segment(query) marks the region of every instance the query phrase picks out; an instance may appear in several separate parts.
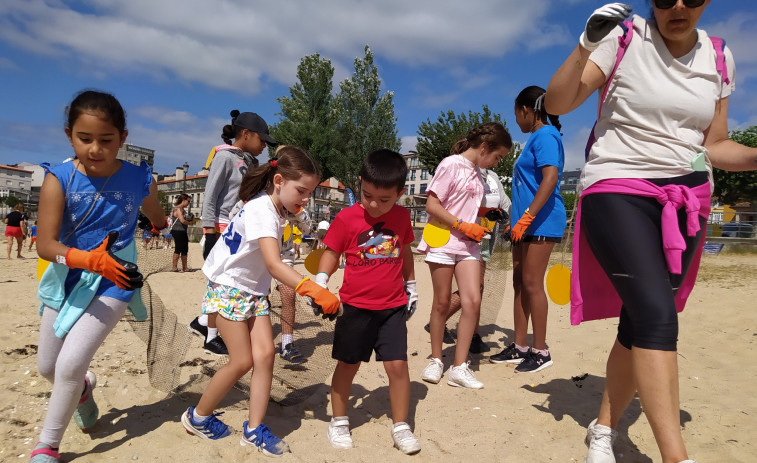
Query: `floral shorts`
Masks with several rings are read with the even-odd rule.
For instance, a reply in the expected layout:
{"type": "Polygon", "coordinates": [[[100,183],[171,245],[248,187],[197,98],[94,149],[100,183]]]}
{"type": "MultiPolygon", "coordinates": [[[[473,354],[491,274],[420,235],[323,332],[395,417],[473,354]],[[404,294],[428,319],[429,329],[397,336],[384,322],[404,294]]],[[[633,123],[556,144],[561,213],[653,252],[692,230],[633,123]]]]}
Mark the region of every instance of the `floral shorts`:
{"type": "Polygon", "coordinates": [[[239,289],[224,285],[214,283],[209,281],[206,289],[206,293],[203,299],[202,306],[202,314],[214,313],[218,313],[226,319],[234,321],[244,321],[254,316],[267,316],[270,314],[268,301],[266,296],[255,295],[239,289]]]}

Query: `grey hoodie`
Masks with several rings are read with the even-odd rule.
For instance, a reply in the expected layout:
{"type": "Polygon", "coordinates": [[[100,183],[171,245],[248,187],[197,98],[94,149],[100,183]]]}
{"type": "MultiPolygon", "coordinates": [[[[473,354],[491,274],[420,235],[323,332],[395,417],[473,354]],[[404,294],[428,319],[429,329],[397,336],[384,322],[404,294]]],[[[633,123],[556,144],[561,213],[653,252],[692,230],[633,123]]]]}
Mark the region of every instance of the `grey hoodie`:
{"type": "Polygon", "coordinates": [[[251,168],[257,168],[258,160],[251,155],[233,146],[228,145],[217,150],[211,164],[204,194],[201,220],[203,228],[213,228],[217,222],[228,223],[229,214],[232,208],[239,199],[239,190],[243,176],[251,168]]]}

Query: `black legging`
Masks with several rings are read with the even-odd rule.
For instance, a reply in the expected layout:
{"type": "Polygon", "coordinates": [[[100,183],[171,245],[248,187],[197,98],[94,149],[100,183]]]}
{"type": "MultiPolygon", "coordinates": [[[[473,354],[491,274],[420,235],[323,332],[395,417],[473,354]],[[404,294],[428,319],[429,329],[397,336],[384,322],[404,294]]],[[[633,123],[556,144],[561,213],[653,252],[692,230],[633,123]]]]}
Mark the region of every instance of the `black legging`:
{"type": "MultiPolygon", "coordinates": [[[[686,216],[685,207],[678,210],[679,227],[686,243],[686,248],[682,255],[682,273],[678,275],[669,273],[662,246],[661,221],[662,205],[654,198],[620,194],[598,193],[588,195],[582,199],[581,227],[597,260],[609,278],[623,303],[618,328],[618,341],[629,350],[633,346],[647,349],[675,351],[677,347],[678,321],[674,297],[688,271],[698,246],[706,229],[706,218],[700,216],[700,230],[693,238],[686,234],[686,216]]],[[[707,173],[696,172],[685,176],[669,179],[647,179],[657,185],[676,184],[694,187],[707,182],[707,173]]]]}
{"type": "Polygon", "coordinates": [[[173,229],[171,233],[174,239],[175,246],[174,253],[179,255],[186,256],[188,252],[188,247],[189,241],[187,231],[173,229]]]}

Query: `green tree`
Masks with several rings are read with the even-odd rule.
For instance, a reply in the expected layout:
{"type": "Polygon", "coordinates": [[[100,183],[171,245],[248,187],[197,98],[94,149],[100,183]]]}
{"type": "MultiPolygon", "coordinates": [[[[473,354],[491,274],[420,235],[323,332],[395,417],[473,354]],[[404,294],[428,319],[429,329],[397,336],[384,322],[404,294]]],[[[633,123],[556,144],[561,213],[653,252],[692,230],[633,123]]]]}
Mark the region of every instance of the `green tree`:
{"type": "Polygon", "coordinates": [[[291,95],[277,98],[282,110],[278,113],[283,119],[270,127],[271,134],[279,143],[299,146],[311,153],[321,168],[324,179],[335,175],[330,168],[330,159],[334,157],[335,151],[333,147],[334,133],[334,125],[330,114],[331,110],[334,69],[330,60],[324,59],[317,53],[303,57],[297,69],[298,82],[289,89],[291,95]]]}
{"type": "MultiPolygon", "coordinates": [[[[757,202],[757,171],[731,172],[718,169],[713,169],[713,173],[715,185],[713,195],[718,197],[721,202],[725,204],[734,204],[742,201],[757,202]]],[[[730,137],[733,140],[741,144],[752,147],[757,147],[757,126],[752,126],[744,130],[736,130],[731,132],[730,137]]]]}
{"type": "MultiPolygon", "coordinates": [[[[488,105],[483,105],[482,112],[475,112],[470,110],[466,113],[457,114],[453,111],[442,112],[433,123],[428,119],[419,126],[417,131],[418,137],[416,148],[420,162],[433,174],[440,161],[449,155],[452,147],[455,142],[466,135],[472,129],[487,122],[497,122],[506,127],[506,122],[500,114],[491,112],[488,105]]],[[[510,155],[492,169],[501,177],[509,195],[509,187],[511,183],[513,165],[523,148],[519,144],[515,143],[510,155]]]]}
{"type": "Polygon", "coordinates": [[[10,195],[4,199],[4,203],[11,208],[13,208],[18,204],[22,202],[20,198],[10,195]]]}
{"type": "Polygon", "coordinates": [[[346,186],[358,192],[358,175],[364,158],[372,151],[383,148],[399,151],[402,141],[397,137],[396,120],[394,113],[393,92],[389,91],[381,94],[381,81],[370,47],[366,45],[365,56],[354,60],[355,71],[351,77],[341,82],[339,92],[334,99],[331,113],[335,134],[334,155],[326,163],[328,170],[346,186]]]}

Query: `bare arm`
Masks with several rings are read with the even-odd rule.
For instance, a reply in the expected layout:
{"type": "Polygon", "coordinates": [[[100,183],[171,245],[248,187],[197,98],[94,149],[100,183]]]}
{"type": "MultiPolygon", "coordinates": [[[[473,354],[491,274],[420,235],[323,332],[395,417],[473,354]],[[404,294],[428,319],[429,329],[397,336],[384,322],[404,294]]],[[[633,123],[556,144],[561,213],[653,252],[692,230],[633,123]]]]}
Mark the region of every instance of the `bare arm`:
{"type": "Polygon", "coordinates": [[[549,114],[562,115],[570,112],[585,102],[587,98],[604,84],[606,77],[599,67],[593,62],[588,59],[591,52],[578,44],[565,61],[558,69],[550,80],[545,98],[545,108],[549,114]]]}
{"type": "Polygon", "coordinates": [[[174,210],[174,217],[176,217],[179,222],[183,224],[189,224],[189,221],[186,220],[183,211],[184,210],[180,207],[176,207],[174,210]]]}
{"type": "Polygon", "coordinates": [[[323,272],[330,276],[334,273],[337,268],[339,264],[339,260],[340,254],[334,250],[330,248],[326,248],[323,253],[320,259],[318,267],[318,273],[323,272]]]}
{"type": "Polygon", "coordinates": [[[404,281],[416,280],[415,279],[414,260],[410,244],[408,244],[403,247],[401,254],[403,259],[402,273],[404,281]]]}
{"type": "Polygon", "coordinates": [[[164,212],[157,199],[157,187],[154,182],[149,186],[150,195],[145,198],[142,203],[142,211],[156,227],[161,226],[166,223],[166,218],[164,212]]]}
{"type": "Polygon", "coordinates": [[[535,217],[547,201],[556,187],[558,179],[558,168],[555,166],[543,166],[541,170],[543,178],[540,183],[534,198],[528,208],[531,215],[535,217]]]}
{"type": "Polygon", "coordinates": [[[69,248],[59,242],[59,236],[65,204],[65,199],[59,182],[55,176],[51,174],[46,174],[41,188],[38,215],[38,224],[37,251],[40,258],[53,262],[56,262],[56,256],[65,256],[69,248]]]}
{"type": "Polygon", "coordinates": [[[271,276],[288,287],[295,289],[303,278],[302,275],[287,264],[281,261],[280,252],[279,240],[272,237],[263,237],[259,239],[260,248],[267,269],[271,276]]]}
{"type": "Polygon", "coordinates": [[[441,202],[433,191],[429,191],[425,208],[427,213],[443,224],[452,228],[458,218],[446,210],[441,204],[441,202]]]}
{"type": "Polygon", "coordinates": [[[718,101],[716,105],[715,114],[710,126],[705,132],[704,146],[708,149],[708,156],[713,166],[723,170],[732,171],[745,171],[757,169],[757,148],[747,147],[729,139],[727,123],[728,107],[728,98],[726,97],[718,101]]]}

